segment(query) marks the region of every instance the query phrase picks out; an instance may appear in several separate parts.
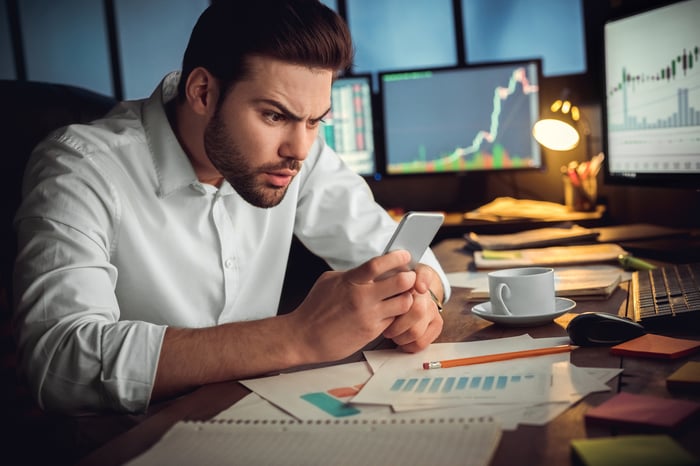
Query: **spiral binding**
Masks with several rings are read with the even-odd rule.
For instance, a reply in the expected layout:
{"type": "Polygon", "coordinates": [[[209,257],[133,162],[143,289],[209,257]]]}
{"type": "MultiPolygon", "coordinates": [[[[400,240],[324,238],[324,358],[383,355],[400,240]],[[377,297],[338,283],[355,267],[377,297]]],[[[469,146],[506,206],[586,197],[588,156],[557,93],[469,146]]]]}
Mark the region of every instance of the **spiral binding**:
{"type": "Polygon", "coordinates": [[[206,421],[185,421],[186,423],[201,424],[223,424],[243,426],[281,426],[342,425],[429,425],[482,423],[494,421],[491,417],[451,417],[445,418],[444,417],[423,419],[408,418],[388,419],[384,418],[374,419],[319,419],[309,420],[287,419],[257,419],[253,420],[249,419],[214,419],[206,421]]]}

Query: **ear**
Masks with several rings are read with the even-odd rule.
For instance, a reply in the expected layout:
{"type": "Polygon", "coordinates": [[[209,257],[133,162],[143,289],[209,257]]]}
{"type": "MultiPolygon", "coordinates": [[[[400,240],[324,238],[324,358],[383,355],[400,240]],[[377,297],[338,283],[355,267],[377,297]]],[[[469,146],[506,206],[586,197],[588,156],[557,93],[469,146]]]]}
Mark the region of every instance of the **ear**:
{"type": "Polygon", "coordinates": [[[197,67],[189,74],[185,88],[186,98],[189,105],[195,113],[204,116],[213,115],[219,96],[219,91],[218,80],[205,69],[201,67],[197,67]]]}

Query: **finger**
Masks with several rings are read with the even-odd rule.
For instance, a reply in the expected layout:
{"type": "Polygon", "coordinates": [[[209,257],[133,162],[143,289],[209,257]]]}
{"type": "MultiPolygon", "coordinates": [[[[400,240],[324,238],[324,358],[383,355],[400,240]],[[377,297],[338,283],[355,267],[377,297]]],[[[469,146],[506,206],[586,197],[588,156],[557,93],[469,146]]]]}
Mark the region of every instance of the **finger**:
{"type": "Polygon", "coordinates": [[[416,273],[416,277],[415,288],[418,293],[426,293],[428,290],[435,274],[434,270],[430,267],[424,264],[417,264],[415,271],[416,273]]]}
{"type": "Polygon", "coordinates": [[[410,311],[396,319],[383,333],[384,336],[393,340],[398,344],[405,344],[415,339],[423,333],[434,316],[432,316],[424,295],[413,292],[413,302],[410,311]]]}
{"type": "Polygon", "coordinates": [[[416,312],[410,312],[397,317],[387,328],[383,333],[384,337],[391,339],[398,345],[410,343],[420,337],[425,331],[429,324],[429,319],[420,319],[416,312]]]}
{"type": "Polygon", "coordinates": [[[442,319],[440,319],[430,323],[427,329],[422,336],[406,344],[397,344],[398,348],[403,351],[409,353],[413,353],[421,351],[429,346],[434,341],[435,341],[442,331],[443,325],[442,319]]]}
{"type": "Polygon", "coordinates": [[[413,305],[414,301],[413,293],[406,291],[383,300],[377,305],[376,314],[380,320],[386,320],[384,331],[396,322],[396,318],[400,318],[410,311],[413,305]]]}
{"type": "Polygon", "coordinates": [[[407,292],[412,295],[415,282],[415,272],[411,271],[404,272],[398,272],[388,278],[377,281],[371,283],[371,291],[366,291],[373,294],[371,295],[376,299],[385,300],[390,299],[395,296],[407,292]]]}
{"type": "MultiPolygon", "coordinates": [[[[435,322],[440,323],[440,331],[441,327],[442,318],[435,308],[431,299],[428,294],[420,294],[413,292],[414,302],[410,312],[395,319],[391,324],[383,333],[384,337],[392,339],[398,345],[406,345],[416,341],[422,342],[431,327],[435,322]]],[[[438,334],[434,335],[429,335],[431,342],[438,334]]]]}
{"type": "Polygon", "coordinates": [[[403,250],[395,250],[384,255],[373,258],[357,267],[348,271],[346,275],[348,280],[355,284],[362,284],[370,282],[393,270],[406,266],[410,261],[410,253],[403,250]]]}

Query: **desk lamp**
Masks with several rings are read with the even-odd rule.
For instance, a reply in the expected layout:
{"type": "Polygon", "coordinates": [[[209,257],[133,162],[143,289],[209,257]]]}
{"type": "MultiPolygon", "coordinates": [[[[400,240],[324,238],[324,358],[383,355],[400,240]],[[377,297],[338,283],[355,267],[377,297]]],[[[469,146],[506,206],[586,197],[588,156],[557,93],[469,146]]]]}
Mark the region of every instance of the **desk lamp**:
{"type": "Polygon", "coordinates": [[[580,131],[580,115],[579,108],[571,103],[569,100],[557,99],[551,105],[540,120],[537,121],[533,127],[532,134],[538,142],[549,149],[560,151],[565,151],[573,149],[578,145],[581,138],[580,131]]]}

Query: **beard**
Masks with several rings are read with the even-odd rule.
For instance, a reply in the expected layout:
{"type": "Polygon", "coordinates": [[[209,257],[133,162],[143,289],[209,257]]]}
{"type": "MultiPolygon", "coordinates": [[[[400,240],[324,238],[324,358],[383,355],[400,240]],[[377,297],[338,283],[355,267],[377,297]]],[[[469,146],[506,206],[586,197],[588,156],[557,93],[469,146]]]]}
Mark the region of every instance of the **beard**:
{"type": "Polygon", "coordinates": [[[254,206],[262,208],[270,208],[278,205],[283,199],[289,186],[281,187],[272,185],[259,180],[265,172],[286,169],[291,169],[298,172],[301,167],[301,161],[290,159],[286,159],[279,163],[264,164],[256,167],[251,165],[239,147],[228,134],[223,120],[218,109],[205,129],[204,136],[204,143],[206,154],[213,165],[243,199],[254,206]]]}

